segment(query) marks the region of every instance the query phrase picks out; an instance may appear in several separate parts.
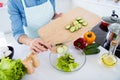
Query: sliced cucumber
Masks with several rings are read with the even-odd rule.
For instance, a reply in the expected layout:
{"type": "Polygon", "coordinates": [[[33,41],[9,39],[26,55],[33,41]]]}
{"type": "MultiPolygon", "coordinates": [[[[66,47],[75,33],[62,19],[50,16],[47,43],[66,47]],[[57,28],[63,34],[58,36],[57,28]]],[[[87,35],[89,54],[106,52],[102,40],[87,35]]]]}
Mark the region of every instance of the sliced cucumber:
{"type": "Polygon", "coordinates": [[[66,53],[68,49],[68,47],[64,45],[63,44],[64,53],[66,53]]]}
{"type": "Polygon", "coordinates": [[[67,46],[63,45],[59,46],[57,48],[57,53],[61,53],[60,54],[62,53],[66,53],[68,49],[67,46]]]}
{"type": "Polygon", "coordinates": [[[82,24],[83,26],[87,26],[89,24],[87,22],[83,22],[82,24]]]}
{"type": "Polygon", "coordinates": [[[69,55],[69,58],[73,60],[74,60],[73,56],[71,55],[69,55]]]}
{"type": "Polygon", "coordinates": [[[74,26],[73,25],[70,29],[70,32],[74,32],[76,30],[74,26]]]}
{"type": "Polygon", "coordinates": [[[69,23],[71,24],[65,26],[65,29],[68,30],[72,33],[84,27],[85,26],[89,25],[88,24],[83,18],[79,17],[78,17],[71,22],[73,23],[69,23]]]}
{"type": "Polygon", "coordinates": [[[80,22],[78,23],[83,23],[85,21],[82,19],[78,21],[80,22]]]}
{"type": "Polygon", "coordinates": [[[77,21],[82,20],[82,19],[83,18],[80,17],[76,18],[77,21]]]}
{"type": "Polygon", "coordinates": [[[66,25],[68,26],[65,26],[65,29],[69,30],[71,26],[70,25],[66,25]]]}
{"type": "Polygon", "coordinates": [[[80,23],[76,20],[74,20],[73,23],[73,25],[76,25],[80,23]]]}
{"type": "Polygon", "coordinates": [[[75,28],[76,32],[79,28],[78,25],[76,25],[75,28]]]}
{"type": "Polygon", "coordinates": [[[80,30],[82,27],[82,25],[80,23],[78,27],[80,30]]]}
{"type": "Polygon", "coordinates": [[[57,47],[57,53],[61,53],[60,54],[64,52],[64,48],[62,46],[58,46],[60,47],[57,47]]]}

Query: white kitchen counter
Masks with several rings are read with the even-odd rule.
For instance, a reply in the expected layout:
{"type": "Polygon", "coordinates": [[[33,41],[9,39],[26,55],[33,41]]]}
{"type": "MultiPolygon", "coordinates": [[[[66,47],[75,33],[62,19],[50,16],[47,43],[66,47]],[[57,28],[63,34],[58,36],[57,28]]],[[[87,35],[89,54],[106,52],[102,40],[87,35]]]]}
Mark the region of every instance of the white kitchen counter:
{"type": "MultiPolygon", "coordinates": [[[[117,65],[115,66],[117,67],[112,68],[108,68],[99,63],[99,58],[102,53],[106,53],[107,52],[104,48],[100,47],[101,52],[98,54],[92,55],[88,55],[87,58],[85,65],[78,71],[68,73],[66,72],[62,72],[57,70],[51,66],[49,58],[50,51],[47,51],[42,53],[38,55],[38,57],[40,61],[40,66],[37,68],[36,68],[34,73],[29,75],[27,73],[22,80],[120,80],[120,60],[119,60],[117,65]]],[[[26,54],[27,56],[29,52],[29,48],[28,47],[24,45],[20,45],[12,44],[12,47],[13,45],[15,49],[15,53],[14,58],[21,58],[21,59],[25,58],[26,54]]]]}

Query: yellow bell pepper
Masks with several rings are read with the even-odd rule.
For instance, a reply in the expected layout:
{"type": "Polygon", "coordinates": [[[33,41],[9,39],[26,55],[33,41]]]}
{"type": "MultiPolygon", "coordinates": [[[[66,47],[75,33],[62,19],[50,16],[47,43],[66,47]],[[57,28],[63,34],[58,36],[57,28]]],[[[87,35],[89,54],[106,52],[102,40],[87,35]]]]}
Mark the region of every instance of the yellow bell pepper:
{"type": "Polygon", "coordinates": [[[84,38],[87,44],[91,44],[95,41],[96,37],[96,34],[94,32],[90,31],[89,31],[84,34],[84,38]]]}

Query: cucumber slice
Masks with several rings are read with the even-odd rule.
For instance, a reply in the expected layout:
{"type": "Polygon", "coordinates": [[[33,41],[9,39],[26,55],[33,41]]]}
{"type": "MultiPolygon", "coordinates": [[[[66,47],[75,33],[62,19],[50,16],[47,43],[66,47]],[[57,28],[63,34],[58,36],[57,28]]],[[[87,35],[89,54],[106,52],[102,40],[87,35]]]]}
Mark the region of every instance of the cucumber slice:
{"type": "Polygon", "coordinates": [[[74,32],[75,31],[75,27],[73,25],[70,29],[70,32],[74,32]]]}
{"type": "Polygon", "coordinates": [[[78,25],[76,25],[75,28],[76,32],[79,28],[78,25]]]}
{"type": "Polygon", "coordinates": [[[64,53],[66,53],[68,49],[68,47],[64,45],[63,44],[64,53]]]}
{"type": "Polygon", "coordinates": [[[78,21],[80,22],[78,23],[83,23],[85,21],[82,19],[78,21]]]}
{"type": "Polygon", "coordinates": [[[88,25],[88,24],[83,18],[79,17],[78,17],[72,21],[72,23],[65,26],[65,29],[70,31],[72,33],[88,25]]]}
{"type": "Polygon", "coordinates": [[[68,26],[65,26],[65,29],[69,30],[71,26],[70,25],[66,25],[68,26]]]}
{"type": "Polygon", "coordinates": [[[83,22],[82,24],[83,26],[87,26],[89,24],[87,22],[83,22]]]}
{"type": "Polygon", "coordinates": [[[69,58],[73,60],[74,60],[73,56],[71,55],[69,55],[69,58]]]}
{"type": "Polygon", "coordinates": [[[64,52],[64,48],[62,46],[58,46],[60,47],[57,47],[57,53],[61,53],[60,54],[64,52]]]}
{"type": "Polygon", "coordinates": [[[82,25],[80,23],[78,27],[80,30],[82,27],[82,25]]]}
{"type": "Polygon", "coordinates": [[[74,20],[73,23],[73,25],[76,25],[80,23],[76,20],[74,20]]]}
{"type": "Polygon", "coordinates": [[[62,53],[66,53],[68,49],[67,46],[63,45],[59,46],[57,48],[57,53],[61,53],[60,54],[62,53]]]}
{"type": "Polygon", "coordinates": [[[76,18],[77,21],[82,20],[82,19],[83,18],[80,17],[76,18]]]}

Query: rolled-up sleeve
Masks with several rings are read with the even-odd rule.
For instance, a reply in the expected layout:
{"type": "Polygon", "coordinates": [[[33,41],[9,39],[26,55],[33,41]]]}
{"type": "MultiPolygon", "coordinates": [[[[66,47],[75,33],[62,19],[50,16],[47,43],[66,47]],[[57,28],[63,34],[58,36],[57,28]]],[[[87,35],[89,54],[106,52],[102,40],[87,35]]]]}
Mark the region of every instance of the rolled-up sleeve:
{"type": "Polygon", "coordinates": [[[17,6],[16,5],[14,0],[12,1],[13,0],[8,0],[8,12],[10,15],[11,22],[11,26],[13,34],[13,35],[18,42],[19,37],[25,34],[24,32],[22,19],[22,15],[20,15],[20,12],[17,6]]]}

